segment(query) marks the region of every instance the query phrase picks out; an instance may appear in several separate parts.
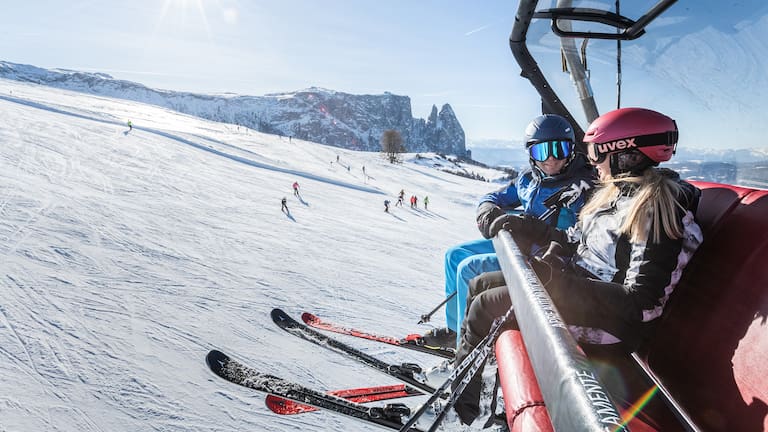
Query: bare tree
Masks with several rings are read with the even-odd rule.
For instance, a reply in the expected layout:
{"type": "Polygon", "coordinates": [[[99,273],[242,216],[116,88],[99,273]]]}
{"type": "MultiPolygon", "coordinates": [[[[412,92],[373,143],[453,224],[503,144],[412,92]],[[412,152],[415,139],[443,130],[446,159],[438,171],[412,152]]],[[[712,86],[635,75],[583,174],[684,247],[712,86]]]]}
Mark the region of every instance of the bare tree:
{"type": "Polygon", "coordinates": [[[401,135],[398,131],[390,129],[385,131],[382,135],[380,142],[382,147],[382,151],[390,163],[401,162],[400,154],[406,152],[401,135]]]}

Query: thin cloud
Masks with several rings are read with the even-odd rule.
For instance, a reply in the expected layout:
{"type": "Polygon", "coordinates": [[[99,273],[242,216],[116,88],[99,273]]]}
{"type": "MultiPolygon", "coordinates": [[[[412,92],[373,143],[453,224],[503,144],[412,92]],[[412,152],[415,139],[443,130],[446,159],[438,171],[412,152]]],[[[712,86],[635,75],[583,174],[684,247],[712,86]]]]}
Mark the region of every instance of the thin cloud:
{"type": "Polygon", "coordinates": [[[491,26],[490,25],[491,24],[485,25],[470,31],[464,34],[464,36],[469,36],[473,34],[484,30],[491,26]]]}

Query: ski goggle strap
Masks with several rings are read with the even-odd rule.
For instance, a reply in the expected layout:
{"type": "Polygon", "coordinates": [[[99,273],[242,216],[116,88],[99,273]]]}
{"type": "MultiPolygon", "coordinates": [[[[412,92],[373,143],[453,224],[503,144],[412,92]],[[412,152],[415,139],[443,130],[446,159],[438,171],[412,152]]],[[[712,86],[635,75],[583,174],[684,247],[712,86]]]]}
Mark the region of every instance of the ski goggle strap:
{"type": "Polygon", "coordinates": [[[551,156],[558,160],[562,160],[567,158],[571,155],[573,147],[573,142],[566,140],[557,140],[555,141],[550,141],[540,142],[532,145],[528,148],[530,157],[536,161],[542,162],[546,160],[551,156]]]}
{"type": "Polygon", "coordinates": [[[618,151],[626,151],[642,147],[663,145],[668,146],[674,146],[673,153],[676,148],[676,144],[678,139],[678,130],[656,134],[633,137],[602,143],[586,143],[588,159],[593,163],[599,164],[603,162],[609,154],[618,151]]]}

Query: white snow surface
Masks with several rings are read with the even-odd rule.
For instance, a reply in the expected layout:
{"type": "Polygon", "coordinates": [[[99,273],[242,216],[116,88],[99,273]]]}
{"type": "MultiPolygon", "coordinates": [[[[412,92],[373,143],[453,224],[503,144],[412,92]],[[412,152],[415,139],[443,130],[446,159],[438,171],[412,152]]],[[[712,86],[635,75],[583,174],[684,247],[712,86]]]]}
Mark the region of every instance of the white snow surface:
{"type": "MultiPolygon", "coordinates": [[[[445,323],[441,310],[428,326],[415,323],[443,298],[443,253],[452,244],[478,238],[473,215],[478,197],[500,186],[445,173],[433,166],[437,158],[417,160],[409,154],[403,164],[389,164],[376,153],[357,152],[268,135],[147,105],[0,79],[0,431],[294,431],[369,430],[377,428],[327,412],[287,416],[274,415],[264,406],[264,395],[221,380],[208,371],[203,358],[210,349],[219,349],[261,370],[321,390],[397,383],[393,379],[335,353],[289,335],[272,323],[268,312],[278,306],[298,319],[302,311],[387,336],[420,333],[445,323]],[[419,209],[393,207],[400,189],[420,199],[419,209]],[[287,196],[290,216],[280,212],[280,199],[287,196]],[[301,199],[292,196],[292,182],[300,183],[301,199]],[[383,200],[392,200],[392,213],[383,213],[383,200]],[[429,195],[429,211],[420,206],[424,195],[429,195]],[[133,121],[134,131],[127,131],[126,120],[133,121]]],[[[426,367],[440,363],[440,358],[356,339],[334,336],[388,362],[414,361],[426,367]]],[[[469,167],[487,178],[500,174],[469,167]]],[[[415,407],[423,397],[402,400],[415,407]]],[[[454,422],[444,430],[464,430],[454,422]]]]}

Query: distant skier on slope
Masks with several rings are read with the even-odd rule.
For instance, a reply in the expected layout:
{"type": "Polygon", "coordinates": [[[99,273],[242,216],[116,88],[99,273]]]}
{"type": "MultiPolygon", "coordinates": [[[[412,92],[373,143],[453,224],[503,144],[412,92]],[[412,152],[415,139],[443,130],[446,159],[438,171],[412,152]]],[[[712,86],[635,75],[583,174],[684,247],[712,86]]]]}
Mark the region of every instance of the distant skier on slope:
{"type": "Polygon", "coordinates": [[[287,201],[286,197],[283,197],[281,201],[282,206],[281,207],[281,211],[282,211],[287,214],[289,213],[289,210],[287,206],[287,201]]]}
{"type": "Polygon", "coordinates": [[[129,131],[132,131],[132,124],[131,120],[128,120],[127,123],[128,128],[129,126],[129,131]]]}
{"type": "Polygon", "coordinates": [[[294,182],[292,186],[294,194],[297,197],[299,197],[299,186],[298,182],[294,182]]]}
{"type": "Polygon", "coordinates": [[[429,201],[429,197],[427,196],[425,196],[423,201],[425,210],[429,209],[428,208],[429,201]]]}
{"type": "Polygon", "coordinates": [[[389,207],[390,201],[388,200],[384,200],[384,204],[385,208],[384,211],[388,213],[389,211],[389,207]]]}

